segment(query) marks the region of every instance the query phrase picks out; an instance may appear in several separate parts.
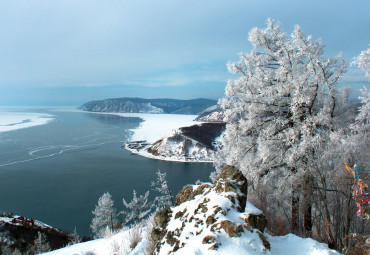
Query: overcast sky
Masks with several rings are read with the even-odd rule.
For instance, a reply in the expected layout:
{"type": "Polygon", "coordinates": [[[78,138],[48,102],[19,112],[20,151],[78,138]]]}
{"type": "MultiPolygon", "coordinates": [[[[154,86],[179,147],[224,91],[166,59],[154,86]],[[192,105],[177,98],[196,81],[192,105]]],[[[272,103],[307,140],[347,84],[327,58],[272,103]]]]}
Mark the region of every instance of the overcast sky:
{"type": "MultiPolygon", "coordinates": [[[[303,31],[317,39],[321,37],[326,47],[325,54],[331,57],[342,51],[344,57],[351,59],[370,46],[370,0],[299,0],[230,0],[226,1],[214,0],[77,0],[2,0],[0,4],[0,105],[78,105],[90,100],[124,96],[152,98],[164,97],[185,99],[202,97],[217,99],[223,95],[226,81],[233,77],[227,72],[226,63],[238,59],[237,52],[250,52],[251,46],[247,39],[249,31],[254,27],[264,27],[267,17],[280,21],[283,30],[290,34],[296,24],[301,25],[303,31]]],[[[363,73],[352,67],[342,82],[356,89],[367,83],[363,73]]]]}

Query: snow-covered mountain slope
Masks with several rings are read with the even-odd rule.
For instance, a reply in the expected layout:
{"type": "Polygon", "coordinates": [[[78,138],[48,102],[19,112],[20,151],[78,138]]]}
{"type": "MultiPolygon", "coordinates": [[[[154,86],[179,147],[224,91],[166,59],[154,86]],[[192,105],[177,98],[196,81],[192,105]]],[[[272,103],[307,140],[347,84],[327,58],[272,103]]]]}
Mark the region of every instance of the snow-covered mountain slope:
{"type": "Polygon", "coordinates": [[[241,173],[233,167],[225,167],[220,176],[214,183],[201,183],[185,186],[176,197],[176,206],[158,211],[154,216],[155,225],[146,222],[139,232],[140,240],[137,245],[133,245],[135,229],[123,230],[112,236],[108,235],[104,238],[71,246],[48,253],[48,255],[59,255],[74,254],[78,255],[89,254],[101,255],[116,254],[166,254],[183,254],[190,255],[195,254],[199,255],[208,254],[212,255],[221,254],[255,255],[259,254],[288,255],[312,255],[316,254],[325,255],[336,255],[340,253],[330,249],[326,245],[308,238],[304,239],[291,234],[279,237],[267,235],[264,231],[267,222],[262,212],[247,201],[247,182],[241,173]]]}
{"type": "Polygon", "coordinates": [[[223,122],[224,115],[222,110],[220,106],[218,104],[210,107],[201,112],[197,118],[195,119],[196,121],[207,122],[223,122]]]}
{"type": "Polygon", "coordinates": [[[215,143],[216,138],[220,136],[224,129],[225,125],[224,123],[202,123],[204,124],[195,125],[174,130],[157,141],[155,143],[151,144],[145,141],[133,141],[125,144],[125,148],[136,154],[152,158],[163,160],[191,162],[211,162],[215,147],[214,141],[215,143]]]}
{"type": "Polygon", "coordinates": [[[0,214],[0,255],[4,246],[12,247],[13,250],[18,249],[22,254],[26,254],[29,249],[34,243],[39,233],[44,235],[49,246],[53,249],[55,249],[66,246],[73,238],[69,233],[56,229],[48,225],[37,220],[29,219],[22,216],[8,214],[2,213],[4,214],[0,214]]]}
{"type": "Polygon", "coordinates": [[[198,114],[205,109],[210,106],[214,105],[216,102],[215,100],[205,99],[180,100],[174,99],[154,99],[132,98],[115,98],[113,99],[108,99],[95,101],[91,101],[85,104],[80,107],[82,110],[96,112],[114,112],[137,113],[156,113],[179,114],[198,114]]]}

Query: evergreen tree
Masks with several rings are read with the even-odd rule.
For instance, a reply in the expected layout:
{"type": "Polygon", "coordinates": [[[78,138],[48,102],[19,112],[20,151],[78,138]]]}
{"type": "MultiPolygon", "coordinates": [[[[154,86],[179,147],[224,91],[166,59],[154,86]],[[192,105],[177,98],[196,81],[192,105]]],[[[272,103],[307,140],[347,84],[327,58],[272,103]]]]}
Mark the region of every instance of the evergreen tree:
{"type": "Polygon", "coordinates": [[[40,232],[38,232],[38,235],[34,242],[34,244],[31,248],[31,254],[38,254],[50,251],[50,247],[48,243],[45,235],[40,232]]]}
{"type": "Polygon", "coordinates": [[[151,185],[153,188],[153,190],[158,192],[162,195],[156,197],[155,201],[158,203],[158,209],[161,209],[170,206],[174,206],[173,198],[170,191],[166,178],[166,173],[161,173],[159,169],[156,174],[157,174],[157,179],[154,181],[152,181],[151,185]]]}
{"type": "Polygon", "coordinates": [[[140,195],[138,198],[135,190],[133,190],[133,197],[130,203],[123,199],[123,202],[124,206],[129,210],[121,213],[124,215],[124,222],[127,223],[131,221],[135,221],[138,223],[150,213],[153,207],[153,206],[152,202],[148,202],[149,191],[147,191],[144,195],[140,195]]]}
{"type": "Polygon", "coordinates": [[[92,231],[95,235],[97,237],[103,237],[104,235],[105,228],[107,227],[112,230],[114,230],[116,223],[117,225],[116,215],[116,211],[113,206],[114,206],[114,203],[112,199],[110,194],[106,191],[99,199],[98,204],[93,212],[94,217],[90,226],[90,227],[92,231]]]}

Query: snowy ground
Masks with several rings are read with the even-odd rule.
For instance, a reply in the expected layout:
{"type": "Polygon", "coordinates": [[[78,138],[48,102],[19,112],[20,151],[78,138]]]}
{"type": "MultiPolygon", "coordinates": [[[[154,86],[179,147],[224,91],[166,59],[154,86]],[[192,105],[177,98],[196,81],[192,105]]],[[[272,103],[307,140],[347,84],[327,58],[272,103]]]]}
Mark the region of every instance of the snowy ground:
{"type": "MultiPolygon", "coordinates": [[[[130,240],[130,230],[124,230],[113,236],[108,238],[103,238],[83,243],[78,244],[44,254],[51,255],[68,255],[72,254],[77,255],[84,255],[89,254],[100,255],[123,254],[138,255],[143,254],[146,246],[146,240],[141,241],[136,248],[132,250],[129,248],[130,240]]],[[[292,234],[274,237],[272,236],[268,236],[271,246],[271,251],[264,254],[279,255],[337,255],[341,254],[333,250],[329,249],[326,244],[321,243],[309,238],[301,238],[292,234]]],[[[261,253],[249,253],[252,255],[257,255],[261,253]]],[[[210,254],[215,254],[215,251],[209,251],[210,254]]]]}
{"type": "Polygon", "coordinates": [[[182,127],[189,126],[201,123],[193,120],[198,116],[196,115],[190,115],[168,114],[158,114],[136,113],[100,113],[103,114],[109,114],[116,115],[124,117],[137,117],[142,119],[143,121],[138,128],[132,130],[134,133],[131,140],[136,141],[141,140],[145,140],[150,143],[154,143],[168,133],[175,129],[182,127]]]}
{"type": "Polygon", "coordinates": [[[35,126],[42,125],[46,124],[52,120],[53,120],[53,116],[49,114],[37,113],[14,112],[0,112],[0,132],[4,132],[11,131],[19,129],[32,127],[35,126]]]}

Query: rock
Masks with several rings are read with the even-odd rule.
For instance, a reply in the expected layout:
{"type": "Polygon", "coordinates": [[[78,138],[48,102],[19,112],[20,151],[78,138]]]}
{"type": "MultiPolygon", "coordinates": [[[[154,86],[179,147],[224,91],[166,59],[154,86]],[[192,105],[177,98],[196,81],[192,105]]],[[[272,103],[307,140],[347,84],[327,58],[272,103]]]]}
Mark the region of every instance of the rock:
{"type": "Polygon", "coordinates": [[[240,212],[244,212],[245,210],[247,200],[247,196],[242,194],[237,194],[237,201],[239,202],[238,211],[240,212]]]}
{"type": "Polygon", "coordinates": [[[155,243],[161,240],[164,236],[166,232],[164,230],[157,228],[153,228],[151,233],[151,237],[154,243],[155,243]]]}
{"type": "Polygon", "coordinates": [[[263,232],[267,224],[267,220],[265,216],[262,214],[257,214],[259,215],[253,214],[248,214],[244,220],[247,223],[253,228],[257,228],[258,229],[262,232],[263,232]]]}
{"type": "Polygon", "coordinates": [[[154,217],[154,221],[159,228],[164,228],[166,227],[169,220],[170,215],[171,211],[172,210],[168,207],[157,212],[154,217]]]}
{"type": "Polygon", "coordinates": [[[185,185],[181,191],[180,191],[176,197],[176,205],[180,205],[180,204],[185,202],[186,201],[190,200],[194,197],[193,192],[193,186],[191,185],[185,185]]]}
{"type": "Polygon", "coordinates": [[[245,210],[247,203],[247,181],[240,172],[234,167],[226,166],[223,170],[218,179],[212,184],[206,183],[195,185],[188,185],[183,188],[176,197],[176,206],[172,208],[160,211],[155,216],[155,221],[159,228],[153,229],[152,236],[157,248],[154,254],[176,254],[176,251],[192,254],[202,250],[201,254],[208,254],[206,250],[215,250],[220,249],[225,245],[233,247],[233,245],[241,245],[246,248],[250,243],[255,242],[259,244],[253,247],[257,254],[264,254],[266,249],[270,249],[270,245],[266,237],[263,233],[267,223],[266,219],[263,214],[256,214],[246,213],[245,210]],[[198,248],[205,244],[205,248],[198,248]],[[246,238],[247,242],[243,241],[246,238]]]}
{"type": "Polygon", "coordinates": [[[206,220],[207,227],[217,221],[216,220],[213,216],[212,216],[208,216],[206,220]]]}
{"type": "Polygon", "coordinates": [[[214,236],[208,235],[209,236],[205,236],[202,241],[202,244],[206,244],[215,243],[215,239],[214,236]]]}
{"type": "Polygon", "coordinates": [[[194,198],[195,196],[203,193],[206,188],[210,188],[212,186],[208,184],[201,184],[203,185],[199,185],[194,191],[192,185],[187,185],[180,191],[176,197],[176,205],[179,205],[194,198]]]}
{"type": "Polygon", "coordinates": [[[185,214],[186,210],[186,208],[184,211],[180,211],[176,213],[175,218],[175,219],[180,218],[185,214]]]}
{"type": "Polygon", "coordinates": [[[237,237],[241,236],[241,233],[244,232],[244,229],[242,225],[237,225],[234,223],[228,220],[223,220],[225,221],[221,221],[220,225],[230,237],[237,237]]]}
{"type": "Polygon", "coordinates": [[[218,180],[223,179],[225,180],[230,179],[237,185],[241,192],[247,196],[248,188],[248,184],[247,180],[244,176],[239,170],[232,166],[227,165],[227,166],[224,167],[220,174],[218,178],[218,180]]]}
{"type": "Polygon", "coordinates": [[[271,247],[270,243],[267,239],[265,235],[259,231],[257,231],[257,233],[259,236],[261,240],[263,245],[269,250],[271,249],[271,247]]]}

